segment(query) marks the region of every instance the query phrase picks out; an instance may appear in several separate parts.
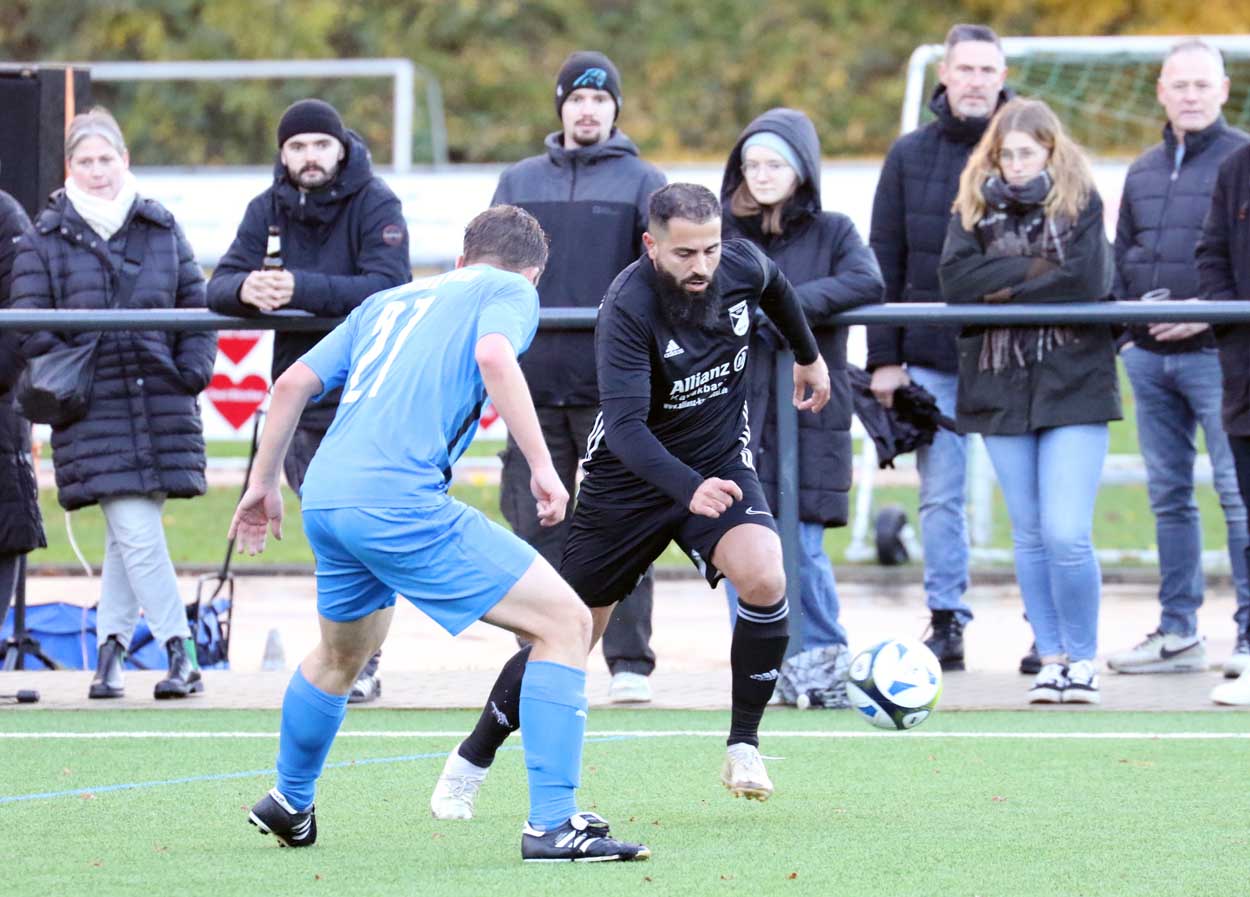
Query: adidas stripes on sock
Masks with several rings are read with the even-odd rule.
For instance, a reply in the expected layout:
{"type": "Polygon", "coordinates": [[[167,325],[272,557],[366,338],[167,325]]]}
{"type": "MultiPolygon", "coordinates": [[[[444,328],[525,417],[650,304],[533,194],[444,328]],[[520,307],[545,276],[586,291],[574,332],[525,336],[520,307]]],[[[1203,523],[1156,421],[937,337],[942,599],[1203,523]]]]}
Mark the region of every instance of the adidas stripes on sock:
{"type": "Polygon", "coordinates": [[[785,598],[768,608],[749,604],[739,599],[731,647],[732,701],[731,725],[727,744],[745,743],[758,747],[758,730],[766,705],[773,695],[788,642],[788,606],[785,598]]]}
{"type": "Polygon", "coordinates": [[[499,674],[477,723],[472,731],[459,747],[458,752],[463,759],[481,768],[490,768],[496,753],[511,733],[520,728],[520,708],[522,681],[531,651],[531,646],[527,645],[509,659],[499,674]]]}

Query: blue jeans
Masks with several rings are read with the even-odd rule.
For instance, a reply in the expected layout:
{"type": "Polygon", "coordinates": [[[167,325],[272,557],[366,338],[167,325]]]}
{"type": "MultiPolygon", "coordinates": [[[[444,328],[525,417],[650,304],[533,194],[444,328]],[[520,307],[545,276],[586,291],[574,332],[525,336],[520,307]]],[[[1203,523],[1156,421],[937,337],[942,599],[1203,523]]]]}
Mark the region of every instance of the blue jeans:
{"type": "Polygon", "coordinates": [[[1102,577],[1091,539],[1095,501],[1109,439],[1107,424],[1089,424],[1052,428],[1017,436],[987,436],[984,440],[1011,518],[1017,578],[1028,618],[1035,635],[1038,653],[1043,657],[1066,655],[1069,661],[1092,660],[1097,652],[1097,631],[1102,577]]]}
{"type": "MultiPolygon", "coordinates": [[[[966,502],[967,440],[963,435],[939,429],[931,445],[917,449],[917,465],[920,479],[919,500],[919,518],[924,556],[924,584],[929,610],[952,610],[965,626],[974,616],[964,599],[969,583],[969,553],[966,502]]],[[[912,380],[935,396],[939,410],[946,415],[954,418],[958,375],[910,365],[907,370],[912,380]]]]}
{"type": "MultiPolygon", "coordinates": [[[[801,651],[847,643],[847,635],[838,620],[840,608],[833,568],[823,548],[824,527],[821,523],[801,522],[799,529],[801,551],[799,567],[800,579],[800,602],[803,615],[801,651]]],[[[738,593],[726,578],[725,584],[729,607],[731,629],[736,620],[738,593]]]]}
{"type": "Polygon", "coordinates": [[[1165,356],[1134,347],[1121,354],[1135,394],[1139,447],[1145,463],[1151,509],[1155,517],[1160,570],[1161,631],[1187,637],[1197,633],[1197,611],[1203,602],[1204,584],[1201,561],[1202,531],[1198,506],[1195,500],[1193,468],[1197,452],[1196,431],[1199,424],[1203,428],[1217,492],[1226,523],[1228,551],[1237,600],[1236,621],[1238,631],[1244,631],[1250,619],[1250,585],[1247,578],[1247,513],[1239,492],[1234,459],[1221,422],[1221,373],[1216,349],[1204,349],[1165,356]]]}

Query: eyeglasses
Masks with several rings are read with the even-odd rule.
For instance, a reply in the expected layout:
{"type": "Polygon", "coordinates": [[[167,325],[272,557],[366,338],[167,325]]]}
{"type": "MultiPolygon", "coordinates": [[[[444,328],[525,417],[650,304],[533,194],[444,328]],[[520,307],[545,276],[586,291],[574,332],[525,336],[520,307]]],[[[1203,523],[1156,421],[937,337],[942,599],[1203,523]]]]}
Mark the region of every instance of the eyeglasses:
{"type": "Polygon", "coordinates": [[[762,163],[754,161],[744,162],[741,167],[742,172],[748,177],[753,176],[763,171],[771,175],[778,175],[791,167],[786,162],[779,160],[770,160],[762,163]]]}

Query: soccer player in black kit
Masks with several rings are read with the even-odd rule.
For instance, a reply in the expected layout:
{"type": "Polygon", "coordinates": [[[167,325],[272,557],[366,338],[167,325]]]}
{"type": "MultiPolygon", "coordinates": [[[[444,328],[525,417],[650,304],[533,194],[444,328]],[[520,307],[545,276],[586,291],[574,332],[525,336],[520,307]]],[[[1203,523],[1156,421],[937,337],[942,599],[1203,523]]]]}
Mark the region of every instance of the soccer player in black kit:
{"type": "MultiPolygon", "coordinates": [[[[794,290],[772,261],[747,240],[721,241],[721,206],[710,190],[677,182],[659,190],[651,197],[645,254],[617,276],[601,305],[595,334],[601,412],[589,441],[582,482],[560,572],[592,611],[596,642],[606,626],[614,605],[631,591],[648,567],[674,539],[713,586],[727,576],[741,595],[731,646],[732,716],[722,782],[734,795],[765,801],[774,790],[758,750],[758,726],[773,691],[788,640],[785,578],[777,527],[751,462],[746,408],[748,344],[757,309],[762,309],[795,351],[795,407],[817,413],[830,398],[829,375],[794,290]]],[[[462,762],[443,770],[471,805],[499,746],[517,726],[520,686],[528,649],[523,649],[504,666],[475,729],[456,750],[462,762]]]]}

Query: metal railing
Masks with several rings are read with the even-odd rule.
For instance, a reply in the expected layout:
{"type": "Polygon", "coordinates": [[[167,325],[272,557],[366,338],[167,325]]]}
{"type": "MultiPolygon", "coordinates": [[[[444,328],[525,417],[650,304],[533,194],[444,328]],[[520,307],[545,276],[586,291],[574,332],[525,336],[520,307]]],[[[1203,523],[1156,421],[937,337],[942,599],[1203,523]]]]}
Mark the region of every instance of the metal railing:
{"type": "MultiPolygon", "coordinates": [[[[872,324],[913,325],[918,323],[955,325],[1130,324],[1201,322],[1218,324],[1250,323],[1250,301],[1141,303],[1107,302],[1012,305],[901,303],[867,306],[837,315],[836,325],[872,324]]],[[[226,316],[203,310],[50,310],[0,310],[0,330],[90,332],[129,330],[186,330],[191,331],[246,330],[313,331],[332,329],[341,319],[317,318],[296,310],[243,317],[226,316]]],[[[791,604],[791,645],[795,649],[802,643],[802,617],[799,598],[798,419],[790,400],[793,390],[791,353],[780,351],[776,367],[776,396],[779,413],[777,443],[779,477],[777,518],[781,535],[787,580],[787,596],[791,604]]],[[[597,309],[542,309],[539,329],[549,331],[584,331],[594,329],[597,309]]]]}

